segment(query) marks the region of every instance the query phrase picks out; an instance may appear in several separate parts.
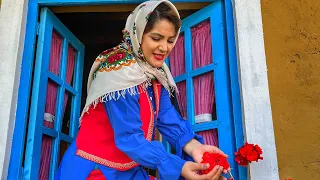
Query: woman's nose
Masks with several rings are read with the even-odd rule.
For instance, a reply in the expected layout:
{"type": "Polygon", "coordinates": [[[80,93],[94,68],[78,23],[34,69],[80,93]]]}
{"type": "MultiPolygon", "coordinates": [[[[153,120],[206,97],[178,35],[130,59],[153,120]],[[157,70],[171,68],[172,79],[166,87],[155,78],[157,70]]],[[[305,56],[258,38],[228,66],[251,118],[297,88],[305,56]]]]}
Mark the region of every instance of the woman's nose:
{"type": "Polygon", "coordinates": [[[167,52],[168,48],[168,43],[163,43],[159,46],[159,50],[164,53],[167,52]]]}

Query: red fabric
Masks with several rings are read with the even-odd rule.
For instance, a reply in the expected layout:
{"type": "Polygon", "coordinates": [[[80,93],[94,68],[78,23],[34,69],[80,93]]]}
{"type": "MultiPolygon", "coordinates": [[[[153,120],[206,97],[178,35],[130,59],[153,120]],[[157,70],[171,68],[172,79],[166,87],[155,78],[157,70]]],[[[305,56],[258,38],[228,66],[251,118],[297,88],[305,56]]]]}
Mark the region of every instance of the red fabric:
{"type": "Polygon", "coordinates": [[[106,180],[105,176],[103,174],[100,170],[94,170],[89,174],[88,178],[85,179],[87,180],[106,180]]]}
{"type": "MultiPolygon", "coordinates": [[[[39,180],[44,180],[48,179],[49,175],[50,164],[52,148],[52,137],[47,136],[43,134],[42,141],[42,146],[40,159],[39,180]]],[[[62,38],[57,32],[53,31],[52,36],[49,71],[57,75],[59,75],[61,59],[62,47],[62,38]]],[[[51,114],[55,116],[58,89],[58,85],[52,81],[48,81],[47,91],[46,95],[46,99],[45,112],[51,114]]],[[[68,51],[67,71],[66,74],[66,81],[69,85],[71,83],[73,76],[75,60],[76,52],[69,44],[68,51]]],[[[53,129],[54,127],[54,122],[51,122],[44,120],[44,126],[53,129]]],[[[66,91],[64,98],[64,105],[63,112],[65,111],[68,99],[68,94],[66,91]]]]}
{"type": "MultiPolygon", "coordinates": [[[[49,178],[50,163],[52,148],[52,138],[46,135],[43,135],[41,148],[40,163],[39,175],[38,176],[39,180],[45,180],[49,178]]],[[[61,59],[62,43],[62,39],[54,30],[52,36],[50,59],[49,71],[57,75],[59,75],[60,63],[61,59]]],[[[48,81],[46,97],[45,112],[50,114],[55,115],[57,98],[58,87],[59,86],[51,81],[48,81]]],[[[53,129],[54,128],[54,124],[55,123],[44,120],[44,124],[43,125],[49,128],[53,129]]]]}
{"type": "Polygon", "coordinates": [[[186,72],[185,68],[185,53],[184,34],[180,34],[176,42],[175,46],[171,52],[169,57],[170,69],[173,76],[174,77],[178,76],[185,73],[186,72]]]}
{"type": "Polygon", "coordinates": [[[159,107],[160,103],[159,105],[160,102],[161,90],[162,85],[161,84],[157,82],[153,82],[153,88],[155,92],[156,108],[155,106],[156,112],[156,117],[158,117],[159,107]]]}
{"type": "MultiPolygon", "coordinates": [[[[42,141],[42,146],[40,159],[39,180],[44,180],[48,179],[49,175],[50,164],[52,148],[52,138],[43,134],[42,141]]],[[[57,32],[53,31],[52,36],[50,59],[49,71],[57,75],[59,75],[61,59],[62,47],[62,38],[57,32]]],[[[47,91],[46,95],[46,99],[45,112],[51,114],[55,116],[58,89],[58,85],[52,81],[48,81],[47,91]]],[[[67,69],[66,76],[66,81],[69,85],[73,77],[75,58],[76,52],[69,44],[68,53],[67,69]]],[[[54,122],[50,122],[45,120],[43,125],[49,128],[54,129],[54,122]]],[[[63,111],[65,111],[68,99],[67,93],[65,93],[64,102],[64,107],[63,111]]]]}
{"type": "Polygon", "coordinates": [[[218,139],[218,134],[217,129],[210,129],[212,130],[203,131],[196,133],[198,134],[204,138],[204,140],[205,144],[210,145],[217,146],[217,147],[219,146],[218,139]]]}
{"type": "MultiPolygon", "coordinates": [[[[111,125],[108,118],[103,104],[99,103],[94,109],[90,109],[89,112],[84,114],[82,119],[82,123],[76,141],[76,145],[78,149],[90,154],[106,160],[118,163],[128,163],[132,161],[132,160],[116,147],[114,140],[114,133],[111,125]]],[[[93,157],[84,157],[82,155],[78,154],[84,158],[95,162],[98,160],[89,159],[93,157]]],[[[149,122],[144,119],[144,124],[149,122]]],[[[110,167],[112,164],[106,165],[110,167]]],[[[121,169],[115,168],[121,170],[121,169]]]]}
{"type": "MultiPolygon", "coordinates": [[[[99,170],[93,170],[86,179],[87,180],[106,180],[106,179],[102,172],[98,169],[99,170]]],[[[151,176],[149,176],[150,180],[157,180],[155,177],[151,176]]]]}
{"type": "MultiPolygon", "coordinates": [[[[103,104],[99,103],[94,109],[90,108],[88,113],[85,113],[82,118],[82,123],[76,140],[77,152],[78,155],[84,158],[113,168],[119,170],[128,170],[139,165],[135,163],[128,166],[119,166],[119,164],[125,164],[133,162],[128,156],[117,148],[114,141],[114,133],[112,127],[110,123],[103,104]],[[83,155],[82,151],[83,152],[90,154],[90,156],[83,155]]],[[[149,98],[145,92],[141,90],[140,95],[140,99],[139,99],[142,124],[141,128],[144,132],[144,136],[147,137],[148,128],[150,133],[154,132],[153,131],[153,126],[149,127],[149,123],[154,123],[153,116],[154,118],[154,112],[151,112],[151,106],[150,108],[149,98]]],[[[157,86],[158,94],[160,91],[162,86],[157,86]]],[[[159,102],[159,98],[156,98],[156,101],[159,102]]]]}
{"type": "MultiPolygon", "coordinates": [[[[169,59],[171,74],[172,72],[173,77],[175,77],[185,73],[186,72],[185,67],[185,62],[185,45],[184,40],[185,42],[184,34],[180,34],[175,45],[175,46],[170,54],[169,59]]],[[[177,98],[181,114],[181,116],[185,119],[187,119],[187,113],[186,94],[186,81],[183,81],[176,84],[179,91],[179,94],[177,94],[177,98]]]]}
{"type": "Polygon", "coordinates": [[[178,93],[177,98],[181,114],[182,117],[187,120],[187,111],[186,94],[186,81],[182,81],[182,82],[177,83],[178,91],[179,89],[179,95],[178,93]]]}
{"type": "MultiPolygon", "coordinates": [[[[204,21],[197,26],[192,29],[192,58],[193,70],[207,65],[212,63],[212,41],[211,34],[210,21],[204,21]]],[[[195,115],[208,114],[212,114],[213,109],[215,100],[214,83],[214,76],[213,72],[209,72],[200,76],[198,76],[193,79],[194,87],[195,115]]],[[[198,132],[204,139],[205,144],[218,146],[218,134],[216,129],[206,131],[198,132]]]]}
{"type": "MultiPolygon", "coordinates": [[[[210,21],[206,21],[199,24],[199,25],[192,29],[192,56],[193,70],[207,65],[212,63],[212,47],[210,25],[210,21]]],[[[211,114],[212,112],[214,101],[214,83],[213,76],[214,78],[213,71],[194,78],[194,83],[195,111],[195,115],[206,114],[211,114]]]]}

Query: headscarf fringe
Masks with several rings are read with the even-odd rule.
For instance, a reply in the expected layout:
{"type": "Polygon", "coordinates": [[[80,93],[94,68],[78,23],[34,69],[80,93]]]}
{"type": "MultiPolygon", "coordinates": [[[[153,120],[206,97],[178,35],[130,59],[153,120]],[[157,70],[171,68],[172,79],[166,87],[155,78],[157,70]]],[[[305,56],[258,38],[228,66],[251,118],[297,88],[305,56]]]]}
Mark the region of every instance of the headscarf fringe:
{"type": "Polygon", "coordinates": [[[150,86],[152,85],[151,81],[152,80],[148,78],[145,82],[141,83],[141,86],[139,85],[125,89],[107,93],[104,95],[98,98],[91,104],[84,108],[84,109],[79,119],[79,125],[81,125],[82,118],[85,113],[88,113],[89,115],[89,110],[92,105],[94,110],[96,107],[99,103],[103,103],[112,100],[116,101],[121,97],[125,99],[126,98],[125,96],[127,93],[127,91],[130,96],[133,96],[141,94],[142,92],[146,92],[146,89],[150,86]],[[141,88],[138,87],[140,86],[141,88]]]}

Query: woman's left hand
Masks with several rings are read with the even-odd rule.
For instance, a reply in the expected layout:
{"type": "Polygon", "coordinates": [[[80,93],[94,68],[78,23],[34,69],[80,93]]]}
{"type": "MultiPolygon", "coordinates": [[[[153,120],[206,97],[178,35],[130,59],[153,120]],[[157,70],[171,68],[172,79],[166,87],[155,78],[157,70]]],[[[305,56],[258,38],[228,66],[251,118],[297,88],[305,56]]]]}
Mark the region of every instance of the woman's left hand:
{"type": "MultiPolygon", "coordinates": [[[[218,153],[222,155],[227,158],[229,156],[227,155],[220,150],[220,149],[215,146],[207,145],[201,145],[203,144],[196,146],[192,151],[190,155],[191,155],[195,162],[201,163],[202,161],[203,154],[206,152],[213,153],[218,153]]],[[[223,172],[224,174],[228,173],[229,170],[230,172],[230,167],[228,170],[224,170],[223,172]]]]}

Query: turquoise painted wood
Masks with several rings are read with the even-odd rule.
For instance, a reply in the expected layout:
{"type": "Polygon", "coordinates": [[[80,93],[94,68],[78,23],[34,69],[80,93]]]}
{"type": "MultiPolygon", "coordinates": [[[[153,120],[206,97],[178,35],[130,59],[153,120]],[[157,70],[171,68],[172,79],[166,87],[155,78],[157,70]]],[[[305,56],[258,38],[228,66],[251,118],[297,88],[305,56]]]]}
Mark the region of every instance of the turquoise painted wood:
{"type": "Polygon", "coordinates": [[[206,130],[219,128],[220,123],[221,125],[220,121],[215,120],[213,121],[204,123],[204,125],[202,124],[194,124],[193,123],[192,128],[194,132],[204,131],[206,130]]]}
{"type": "Polygon", "coordinates": [[[186,81],[187,101],[187,116],[192,125],[193,130],[196,132],[213,129],[218,129],[219,144],[219,148],[229,155],[230,163],[235,179],[238,179],[239,175],[237,166],[233,159],[236,145],[235,140],[231,93],[230,82],[228,58],[228,40],[226,34],[226,30],[224,6],[224,1],[217,1],[200,10],[183,20],[181,29],[184,34],[185,40],[185,51],[186,73],[174,78],[176,82],[186,81]],[[195,124],[194,101],[194,97],[193,78],[197,76],[202,75],[209,72],[214,72],[214,78],[217,118],[212,121],[199,124],[195,124]],[[206,20],[210,20],[212,40],[212,63],[203,67],[196,69],[192,69],[192,41],[191,28],[206,20]]]}
{"type": "MultiPolygon", "coordinates": [[[[48,6],[65,5],[84,5],[91,4],[89,5],[100,4],[136,4],[144,2],[144,0],[62,0],[38,0],[39,4],[48,6]]],[[[172,0],[171,2],[177,3],[190,2],[212,2],[215,0],[172,0]]]]}
{"type": "MultiPolygon", "coordinates": [[[[28,9],[24,49],[21,68],[19,89],[18,94],[18,100],[12,148],[9,167],[8,179],[10,180],[23,179],[23,176],[31,172],[27,170],[23,171],[22,165],[26,132],[26,126],[29,119],[27,120],[31,87],[31,84],[34,60],[34,55],[36,40],[36,35],[38,31],[38,24],[39,6],[54,6],[77,5],[111,4],[135,4],[143,2],[143,0],[36,0],[28,2],[28,9]]],[[[232,98],[231,99],[232,104],[231,109],[233,113],[233,117],[236,145],[236,147],[240,147],[244,141],[242,125],[240,95],[238,76],[236,51],[233,12],[232,0],[221,0],[223,8],[222,12],[224,27],[226,30],[226,44],[227,42],[228,56],[230,85],[232,98]]],[[[80,100],[81,86],[80,88],[82,74],[81,61],[84,55],[84,51],[80,51],[78,52],[75,76],[80,78],[73,79],[77,85],[74,92],[79,92],[79,98],[75,98],[73,103],[80,104],[80,100]]],[[[78,121],[76,117],[80,114],[80,109],[71,112],[70,133],[70,137],[61,133],[60,138],[65,141],[72,142],[77,133],[78,121]]],[[[58,132],[54,130],[41,126],[41,133],[57,138],[58,136],[58,132]]],[[[207,127],[214,128],[220,125],[220,122],[216,121],[218,123],[206,124],[206,126],[192,126],[195,131],[203,130],[207,127]]],[[[180,2],[215,2],[215,0],[171,0],[175,3],[180,2]]],[[[240,180],[247,180],[247,173],[245,168],[239,167],[240,180]]],[[[187,79],[187,73],[176,78],[176,81],[179,82],[187,79]]],[[[62,80],[60,83],[58,77],[54,81],[60,85],[63,85],[62,80]]],[[[48,78],[54,79],[53,76],[48,75],[48,78]]],[[[191,76],[198,74],[190,72],[191,76]]],[[[65,86],[68,91],[71,91],[69,87],[65,86]]],[[[32,124],[28,124],[34,127],[37,125],[32,124]]],[[[182,32],[186,31],[182,28],[182,32]]]]}
{"type": "Polygon", "coordinates": [[[32,74],[33,70],[34,58],[35,45],[37,21],[39,8],[36,1],[29,1],[28,7],[27,24],[25,38],[25,42],[23,55],[22,60],[20,76],[20,81],[18,95],[18,99],[16,115],[12,146],[8,175],[8,180],[18,180],[22,179],[23,173],[22,164],[23,160],[23,156],[25,152],[24,148],[25,144],[26,129],[27,125],[27,120],[30,96],[29,97],[30,91],[32,74]]]}
{"type": "Polygon", "coordinates": [[[228,42],[226,34],[224,7],[224,3],[217,3],[217,7],[213,11],[216,13],[212,13],[210,17],[211,22],[212,38],[212,50],[214,63],[217,67],[214,72],[215,89],[216,95],[217,118],[220,123],[218,130],[219,142],[219,148],[229,155],[229,162],[232,168],[232,170],[235,179],[239,179],[238,171],[238,167],[234,161],[235,155],[234,156],[235,148],[235,140],[234,127],[232,115],[232,106],[230,84],[229,72],[228,59],[228,51],[227,44],[228,42]]]}
{"type": "Polygon", "coordinates": [[[215,70],[215,66],[217,65],[214,64],[209,64],[211,65],[207,65],[197,69],[191,71],[190,73],[190,77],[192,77],[199,76],[199,75],[214,71],[215,70]]]}
{"type": "MultiPolygon", "coordinates": [[[[236,148],[237,149],[243,145],[244,143],[244,136],[242,124],[242,120],[241,103],[240,89],[238,71],[238,66],[236,49],[236,45],[234,26],[233,5],[231,0],[226,0],[224,9],[225,13],[225,21],[227,34],[228,50],[229,67],[230,75],[232,102],[233,117],[235,134],[236,148]]],[[[242,167],[238,165],[239,175],[239,180],[246,180],[248,179],[247,168],[242,167]]]]}
{"type": "Polygon", "coordinates": [[[178,83],[186,80],[187,78],[187,74],[184,74],[174,77],[175,82],[178,83]]]}
{"type": "MultiPolygon", "coordinates": [[[[193,81],[189,73],[190,72],[192,71],[192,43],[191,30],[190,28],[186,28],[186,20],[185,18],[182,22],[183,27],[185,27],[181,29],[187,29],[184,31],[185,41],[185,46],[186,72],[186,89],[187,113],[187,117],[189,121],[190,121],[192,125],[195,124],[194,101],[194,94],[193,81]]],[[[196,13],[190,16],[189,17],[189,18],[193,18],[196,13]]]]}
{"type": "Polygon", "coordinates": [[[81,95],[82,77],[84,54],[84,46],[59,20],[52,14],[48,8],[42,8],[40,15],[40,25],[36,57],[34,76],[34,80],[32,90],[31,106],[28,132],[26,148],[26,153],[24,167],[23,178],[29,180],[38,179],[40,160],[40,154],[43,134],[53,138],[53,146],[51,155],[49,179],[54,180],[54,173],[57,168],[60,149],[60,144],[61,140],[71,143],[75,136],[78,125],[76,121],[79,117],[80,101],[81,95]],[[57,97],[56,109],[54,125],[53,129],[48,128],[43,126],[44,119],[46,94],[48,82],[50,80],[54,82],[59,86],[57,97]],[[63,37],[61,63],[59,76],[58,76],[48,71],[49,66],[51,42],[53,30],[57,31],[63,37]],[[70,97],[72,101],[71,110],[71,136],[63,134],[61,131],[63,117],[64,101],[64,94],[68,91],[74,96],[70,97]],[[74,76],[75,82],[73,87],[67,84],[66,79],[66,74],[68,51],[68,46],[71,45],[76,51],[75,71],[74,76]]]}
{"type": "Polygon", "coordinates": [[[35,165],[40,163],[40,155],[39,157],[41,146],[41,139],[40,122],[37,122],[37,118],[41,117],[41,111],[43,120],[45,95],[42,91],[46,91],[47,84],[45,79],[41,72],[42,67],[48,67],[49,60],[43,62],[42,59],[49,59],[49,54],[51,38],[50,28],[52,29],[47,20],[47,14],[43,13],[41,15],[41,19],[44,19],[41,24],[41,30],[40,34],[38,38],[38,45],[36,61],[34,75],[34,82],[33,86],[32,93],[31,105],[28,128],[29,129],[27,137],[26,153],[25,159],[24,170],[23,175],[25,179],[33,179],[38,177],[33,175],[38,174],[35,169],[30,169],[35,166],[39,167],[39,165],[35,165]]]}

